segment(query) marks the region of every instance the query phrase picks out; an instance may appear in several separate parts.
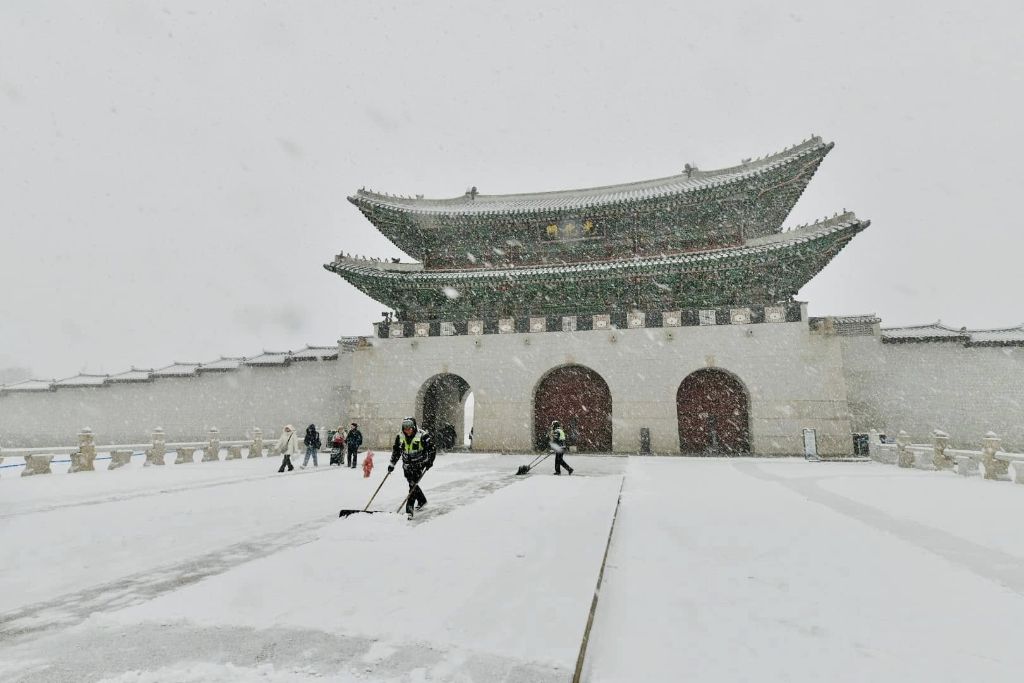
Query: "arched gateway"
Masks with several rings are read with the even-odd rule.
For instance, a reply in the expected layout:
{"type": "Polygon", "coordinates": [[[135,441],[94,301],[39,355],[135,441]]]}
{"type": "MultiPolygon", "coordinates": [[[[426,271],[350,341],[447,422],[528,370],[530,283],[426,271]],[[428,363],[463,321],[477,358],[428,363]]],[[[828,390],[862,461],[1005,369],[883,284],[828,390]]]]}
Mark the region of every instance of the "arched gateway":
{"type": "Polygon", "coordinates": [[[470,386],[466,380],[459,375],[444,373],[429,378],[422,386],[417,397],[417,416],[421,425],[432,433],[436,446],[446,450],[462,444],[465,437],[464,429],[469,429],[465,424],[465,401],[470,392],[470,386]]]}
{"type": "Polygon", "coordinates": [[[537,385],[534,395],[534,421],[535,449],[546,450],[548,442],[547,435],[552,419],[561,421],[570,445],[575,445],[580,452],[607,452],[612,450],[612,404],[611,393],[605,380],[593,370],[579,365],[570,365],[557,368],[547,373],[537,385]]]}
{"type": "Polygon", "coordinates": [[[749,404],[747,393],[741,382],[731,374],[718,369],[708,368],[691,373],[680,384],[676,397],[681,452],[688,454],[727,454],[746,453],[750,451],[749,404]]]}

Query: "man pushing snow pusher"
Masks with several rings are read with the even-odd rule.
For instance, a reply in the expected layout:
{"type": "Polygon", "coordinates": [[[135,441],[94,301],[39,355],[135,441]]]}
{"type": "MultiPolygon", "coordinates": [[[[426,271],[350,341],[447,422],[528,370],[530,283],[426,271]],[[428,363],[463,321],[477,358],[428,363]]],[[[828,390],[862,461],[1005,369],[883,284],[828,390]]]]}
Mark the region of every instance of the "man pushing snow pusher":
{"type": "Polygon", "coordinates": [[[401,431],[396,437],[387,473],[392,473],[398,460],[402,458],[403,472],[409,486],[409,493],[405,505],[408,519],[412,520],[414,508],[419,510],[428,502],[418,483],[433,465],[436,454],[436,449],[429,433],[424,430],[418,430],[415,417],[407,417],[402,422],[401,431]]]}
{"type": "Polygon", "coordinates": [[[549,444],[555,455],[555,475],[560,475],[562,466],[566,469],[571,476],[574,471],[564,460],[564,453],[567,447],[565,431],[561,427],[559,421],[556,420],[551,423],[551,430],[549,434],[550,442],[549,444]]]}

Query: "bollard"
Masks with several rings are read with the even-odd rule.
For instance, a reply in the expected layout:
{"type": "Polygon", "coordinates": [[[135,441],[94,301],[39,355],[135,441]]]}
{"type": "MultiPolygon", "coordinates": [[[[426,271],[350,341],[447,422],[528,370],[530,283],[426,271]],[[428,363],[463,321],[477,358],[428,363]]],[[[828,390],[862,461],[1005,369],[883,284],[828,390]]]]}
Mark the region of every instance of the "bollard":
{"type": "Polygon", "coordinates": [[[949,443],[949,435],[942,430],[936,429],[932,432],[933,440],[933,447],[934,451],[933,458],[933,463],[937,470],[945,470],[952,469],[955,463],[951,457],[944,454],[949,443]]]}
{"type": "Polygon", "coordinates": [[[899,430],[896,441],[897,447],[897,466],[901,468],[913,468],[914,464],[914,453],[906,448],[910,443],[910,437],[904,430],[899,430]]]}
{"type": "Polygon", "coordinates": [[[993,431],[987,432],[982,440],[981,457],[982,472],[985,479],[996,480],[1004,479],[1008,478],[1008,462],[997,459],[995,455],[999,450],[1001,444],[1001,440],[993,431]]]}
{"type": "Polygon", "coordinates": [[[257,427],[253,429],[253,437],[252,442],[249,448],[248,458],[258,458],[263,457],[263,441],[262,430],[257,427]]]}
{"type": "Polygon", "coordinates": [[[146,450],[146,459],[144,467],[165,465],[166,443],[163,429],[160,427],[156,427],[153,432],[151,448],[146,450]]]}
{"type": "Polygon", "coordinates": [[[204,454],[202,460],[204,462],[219,461],[219,452],[220,448],[219,435],[219,430],[215,427],[211,427],[208,432],[209,436],[208,444],[204,449],[204,454]]]}
{"type": "Polygon", "coordinates": [[[94,471],[94,462],[96,455],[94,440],[94,436],[90,427],[83,427],[79,433],[79,450],[70,455],[71,463],[68,473],[73,473],[83,471],[94,471]]]}
{"type": "Polygon", "coordinates": [[[196,447],[176,447],[176,458],[174,464],[191,464],[194,460],[194,454],[197,449],[196,447]]]}

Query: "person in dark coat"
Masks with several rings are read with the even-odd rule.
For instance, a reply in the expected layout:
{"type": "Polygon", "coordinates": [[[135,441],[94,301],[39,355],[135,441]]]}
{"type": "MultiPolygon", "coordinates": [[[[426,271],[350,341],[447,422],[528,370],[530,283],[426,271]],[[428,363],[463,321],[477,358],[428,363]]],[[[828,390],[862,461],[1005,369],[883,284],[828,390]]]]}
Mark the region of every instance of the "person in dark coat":
{"type": "Polygon", "coordinates": [[[405,477],[409,486],[409,495],[406,502],[406,511],[408,519],[413,519],[414,503],[417,510],[426,505],[427,500],[419,484],[420,480],[433,465],[436,454],[436,449],[429,432],[417,429],[415,417],[408,417],[403,420],[400,433],[395,437],[388,473],[393,472],[396,463],[401,458],[405,477]]]}
{"type": "Polygon", "coordinates": [[[351,468],[356,468],[357,454],[363,440],[362,436],[357,424],[352,422],[346,438],[347,454],[347,465],[351,468]]]}
{"type": "Polygon", "coordinates": [[[321,445],[321,440],[315,424],[310,424],[307,428],[304,439],[304,444],[306,448],[305,458],[301,467],[305,469],[311,456],[312,457],[314,467],[318,467],[317,455],[321,445]]]}
{"type": "Polygon", "coordinates": [[[572,475],[574,471],[564,460],[564,453],[566,449],[566,436],[565,432],[561,427],[560,422],[556,420],[552,422],[549,437],[549,444],[555,455],[555,475],[560,475],[562,466],[566,469],[569,475],[572,475]]]}

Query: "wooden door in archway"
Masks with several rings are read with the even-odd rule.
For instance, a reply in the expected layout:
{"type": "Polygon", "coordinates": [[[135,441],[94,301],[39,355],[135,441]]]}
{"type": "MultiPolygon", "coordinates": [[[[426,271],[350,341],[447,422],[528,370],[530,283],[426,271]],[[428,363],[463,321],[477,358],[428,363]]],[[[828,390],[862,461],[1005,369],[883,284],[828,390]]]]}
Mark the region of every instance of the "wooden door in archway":
{"type": "Polygon", "coordinates": [[[684,379],[677,392],[677,407],[680,447],[681,452],[689,454],[724,455],[750,452],[749,405],[746,391],[741,383],[729,373],[710,368],[694,372],[684,379]]]}
{"type": "Polygon", "coordinates": [[[545,376],[536,389],[534,404],[535,447],[539,450],[547,449],[548,440],[547,436],[552,420],[559,420],[566,433],[569,445],[575,445],[580,452],[610,452],[612,448],[612,400],[608,385],[594,370],[577,365],[556,368],[545,376]]]}

